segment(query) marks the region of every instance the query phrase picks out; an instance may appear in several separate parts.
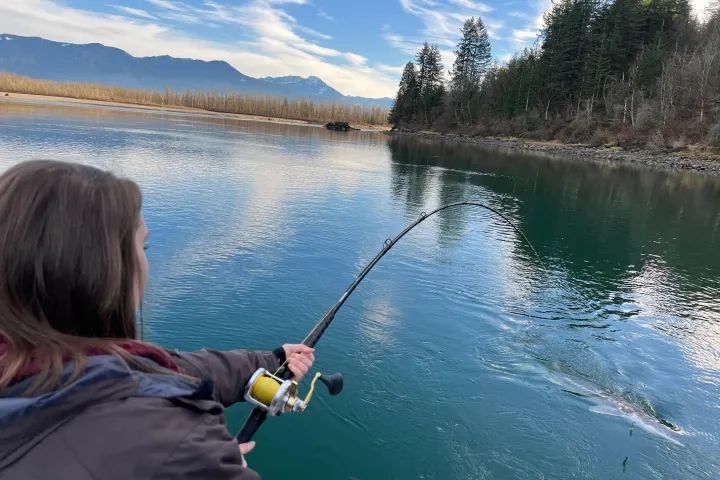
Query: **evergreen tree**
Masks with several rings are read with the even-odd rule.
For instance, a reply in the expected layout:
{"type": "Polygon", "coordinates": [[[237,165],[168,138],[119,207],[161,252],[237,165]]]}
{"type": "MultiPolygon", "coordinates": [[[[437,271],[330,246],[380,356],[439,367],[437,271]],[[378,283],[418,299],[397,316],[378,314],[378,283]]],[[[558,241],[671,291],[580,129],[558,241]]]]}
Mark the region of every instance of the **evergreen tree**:
{"type": "Polygon", "coordinates": [[[545,16],[545,27],[543,33],[542,56],[548,103],[548,109],[552,103],[556,113],[561,113],[579,108],[581,97],[585,94],[592,79],[592,70],[590,66],[590,54],[592,50],[592,27],[600,10],[600,2],[596,0],[563,0],[553,5],[553,9],[545,16]]]}
{"type": "Polygon", "coordinates": [[[418,87],[422,93],[425,89],[427,80],[427,69],[428,61],[430,53],[430,45],[425,41],[421,49],[416,55],[415,62],[417,66],[417,71],[418,87]]]}
{"type": "Polygon", "coordinates": [[[430,124],[439,113],[435,111],[441,104],[445,92],[442,74],[443,67],[440,53],[436,45],[429,45],[426,41],[416,57],[418,73],[417,77],[418,79],[417,83],[419,90],[419,114],[423,123],[430,124]]]}
{"type": "Polygon", "coordinates": [[[402,123],[410,123],[413,121],[419,101],[419,88],[417,74],[414,62],[408,62],[405,66],[402,74],[397,95],[389,114],[389,122],[396,126],[402,123]]]}
{"type": "Polygon", "coordinates": [[[480,82],[489,69],[491,58],[491,53],[488,35],[481,18],[476,19],[472,18],[466,20],[461,31],[462,36],[456,51],[456,59],[453,66],[451,83],[453,108],[455,109],[455,116],[467,124],[472,120],[473,102],[479,92],[480,82]]]}
{"type": "Polygon", "coordinates": [[[644,20],[644,43],[668,50],[674,50],[677,45],[677,41],[681,39],[690,20],[691,16],[691,8],[688,0],[655,0],[651,1],[643,1],[642,16],[644,20]]]}

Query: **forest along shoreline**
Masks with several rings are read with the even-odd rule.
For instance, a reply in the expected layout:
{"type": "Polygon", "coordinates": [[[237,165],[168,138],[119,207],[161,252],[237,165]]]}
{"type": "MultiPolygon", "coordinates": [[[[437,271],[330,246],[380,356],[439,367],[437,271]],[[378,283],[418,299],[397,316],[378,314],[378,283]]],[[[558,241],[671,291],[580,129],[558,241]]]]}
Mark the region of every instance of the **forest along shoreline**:
{"type": "Polygon", "coordinates": [[[439,142],[443,142],[467,144],[489,149],[505,149],[525,153],[538,153],[555,156],[575,158],[581,160],[607,161],[644,166],[654,168],[677,171],[694,171],[716,176],[720,176],[720,156],[705,152],[696,152],[689,150],[675,152],[655,151],[645,149],[625,150],[617,146],[602,146],[598,147],[585,144],[565,144],[557,142],[544,142],[512,137],[491,137],[471,136],[454,133],[443,133],[432,131],[397,129],[387,132],[389,135],[421,138],[439,142]]]}
{"type": "Polygon", "coordinates": [[[444,65],[439,46],[426,42],[404,68],[388,119],[396,132],[412,131],[414,135],[432,135],[485,146],[642,164],[674,169],[717,173],[720,168],[720,2],[713,2],[701,18],[694,16],[689,0],[644,1],[640,0],[555,0],[545,16],[535,44],[500,64],[494,59],[488,31],[481,17],[471,17],[464,22],[452,65],[444,65]]]}

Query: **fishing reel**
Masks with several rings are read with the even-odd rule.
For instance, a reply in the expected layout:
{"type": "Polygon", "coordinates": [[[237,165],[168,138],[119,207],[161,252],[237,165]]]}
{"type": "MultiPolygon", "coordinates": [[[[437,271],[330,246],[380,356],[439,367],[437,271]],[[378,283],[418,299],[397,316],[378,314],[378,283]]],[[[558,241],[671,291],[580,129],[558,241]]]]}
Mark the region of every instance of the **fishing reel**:
{"type": "Polygon", "coordinates": [[[343,390],[343,378],[341,374],[323,375],[318,372],[314,375],[305,399],[300,399],[298,393],[298,383],[293,380],[286,380],[270,373],[265,368],[260,368],[253,375],[248,383],[244,397],[246,401],[250,402],[270,415],[276,416],[288,412],[303,412],[307,407],[314,393],[315,385],[318,380],[325,384],[330,395],[335,396],[343,390]]]}

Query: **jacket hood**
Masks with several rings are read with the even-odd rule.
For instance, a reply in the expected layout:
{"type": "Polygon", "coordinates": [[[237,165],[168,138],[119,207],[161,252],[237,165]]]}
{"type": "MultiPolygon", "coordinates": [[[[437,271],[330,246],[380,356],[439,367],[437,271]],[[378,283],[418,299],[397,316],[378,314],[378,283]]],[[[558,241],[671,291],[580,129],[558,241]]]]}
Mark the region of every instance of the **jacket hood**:
{"type": "MultiPolygon", "coordinates": [[[[20,396],[34,379],[30,377],[7,388],[0,399],[0,469],[16,461],[49,434],[94,404],[105,401],[136,397],[172,398],[177,397],[207,397],[208,388],[207,381],[200,382],[174,374],[150,373],[133,370],[115,356],[109,355],[90,356],[81,374],[74,381],[55,390],[32,397],[20,396]]],[[[65,364],[63,379],[69,378],[73,371],[73,362],[65,364]]],[[[150,360],[143,357],[143,361],[155,363],[150,360]]]]}

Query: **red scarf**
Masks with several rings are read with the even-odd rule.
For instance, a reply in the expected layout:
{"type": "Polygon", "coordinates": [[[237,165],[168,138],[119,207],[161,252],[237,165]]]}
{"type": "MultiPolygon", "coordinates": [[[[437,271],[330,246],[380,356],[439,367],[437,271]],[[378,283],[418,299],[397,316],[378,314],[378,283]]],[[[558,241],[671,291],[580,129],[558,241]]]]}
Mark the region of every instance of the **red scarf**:
{"type": "MultiPolygon", "coordinates": [[[[117,340],[114,344],[131,355],[148,359],[167,369],[177,372],[179,372],[179,366],[168,352],[160,347],[134,340],[126,339],[128,340],[117,340]]],[[[30,362],[26,363],[24,367],[13,379],[11,383],[16,383],[33,376],[40,372],[41,368],[36,358],[33,358],[30,362]]],[[[90,357],[94,356],[107,355],[109,352],[99,349],[90,349],[84,353],[90,357]]],[[[0,334],[0,359],[7,350],[7,343],[4,337],[0,334]]],[[[0,363],[0,370],[3,368],[0,363]]]]}

